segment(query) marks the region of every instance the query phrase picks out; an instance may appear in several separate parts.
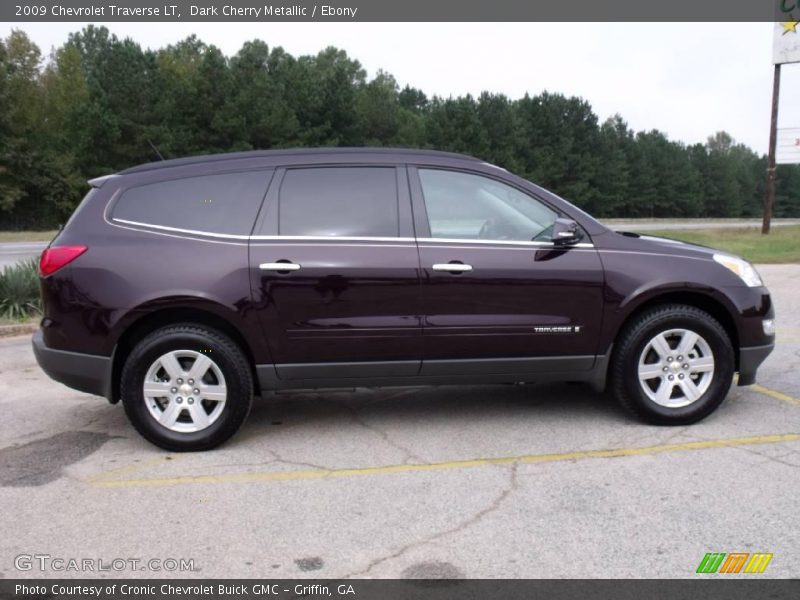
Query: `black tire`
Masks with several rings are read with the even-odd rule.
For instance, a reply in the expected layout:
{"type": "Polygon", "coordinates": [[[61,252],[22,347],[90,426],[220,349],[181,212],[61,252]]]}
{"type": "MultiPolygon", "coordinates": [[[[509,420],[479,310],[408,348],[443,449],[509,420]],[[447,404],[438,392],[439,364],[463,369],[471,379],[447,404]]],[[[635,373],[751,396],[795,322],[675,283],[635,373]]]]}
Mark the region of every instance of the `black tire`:
{"type": "MultiPolygon", "coordinates": [[[[236,432],[245,420],[250,410],[253,393],[253,383],[248,362],[239,346],[224,334],[210,327],[188,323],[182,323],[156,330],[142,339],[133,349],[125,362],[121,378],[121,398],[127,415],[133,426],[145,439],[164,449],[175,452],[208,450],[222,444],[236,432]],[[146,404],[143,387],[148,370],[161,356],[174,351],[191,351],[208,355],[222,374],[227,391],[225,402],[216,419],[204,429],[190,432],[174,431],[159,423],[146,404]]],[[[180,419],[189,419],[189,413],[182,413],[180,419]]]]}
{"type": "MultiPolygon", "coordinates": [[[[611,390],[622,406],[635,416],[650,423],[662,425],[682,425],[694,423],[708,416],[722,403],[730,388],[735,368],[734,350],[725,329],[710,315],[695,307],[677,304],[669,304],[655,307],[640,314],[622,331],[615,346],[611,366],[611,390]],[[644,385],[656,386],[656,390],[666,383],[670,385],[678,384],[656,378],[650,379],[650,383],[641,383],[639,377],[639,360],[649,343],[659,334],[674,329],[681,329],[699,334],[707,343],[713,355],[714,370],[707,388],[698,398],[684,407],[664,406],[651,399],[643,389],[644,385]]],[[[685,370],[674,373],[669,370],[663,377],[687,377],[685,370]]],[[[676,392],[669,388],[677,396],[683,395],[683,390],[679,387],[676,392]]],[[[673,364],[664,362],[661,369],[673,364]]],[[[680,403],[680,397],[674,401],[680,403]]],[[[658,357],[649,360],[657,361],[658,357]]]]}

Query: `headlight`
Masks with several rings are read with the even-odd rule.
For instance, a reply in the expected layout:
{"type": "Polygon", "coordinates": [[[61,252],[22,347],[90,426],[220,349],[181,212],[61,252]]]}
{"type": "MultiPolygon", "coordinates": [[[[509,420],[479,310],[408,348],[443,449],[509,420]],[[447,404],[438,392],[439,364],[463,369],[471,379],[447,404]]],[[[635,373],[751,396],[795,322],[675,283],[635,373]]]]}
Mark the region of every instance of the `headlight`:
{"type": "Polygon", "coordinates": [[[740,277],[745,284],[750,287],[756,287],[763,286],[763,282],[755,268],[748,262],[740,258],[733,256],[721,254],[713,254],[714,260],[728,269],[740,277]]]}

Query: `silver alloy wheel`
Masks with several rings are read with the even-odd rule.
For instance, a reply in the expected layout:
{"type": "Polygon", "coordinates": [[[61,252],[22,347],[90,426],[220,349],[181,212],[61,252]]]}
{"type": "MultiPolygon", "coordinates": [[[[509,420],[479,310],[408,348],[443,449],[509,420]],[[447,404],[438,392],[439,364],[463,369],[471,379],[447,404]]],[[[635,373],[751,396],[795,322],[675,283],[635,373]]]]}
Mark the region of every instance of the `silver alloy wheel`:
{"type": "Polygon", "coordinates": [[[705,339],[695,332],[685,329],[671,329],[658,334],[647,343],[642,352],[638,364],[638,377],[641,388],[650,399],[659,405],[670,408],[678,408],[687,406],[695,402],[706,392],[714,377],[715,367],[713,352],[705,339]]]}
{"type": "Polygon", "coordinates": [[[217,364],[205,354],[190,350],[177,350],[166,353],[153,362],[146,374],[143,386],[144,401],[151,415],[159,424],[172,431],[183,433],[197,432],[207,428],[218,419],[226,403],[227,391],[225,379],[217,364]]]}

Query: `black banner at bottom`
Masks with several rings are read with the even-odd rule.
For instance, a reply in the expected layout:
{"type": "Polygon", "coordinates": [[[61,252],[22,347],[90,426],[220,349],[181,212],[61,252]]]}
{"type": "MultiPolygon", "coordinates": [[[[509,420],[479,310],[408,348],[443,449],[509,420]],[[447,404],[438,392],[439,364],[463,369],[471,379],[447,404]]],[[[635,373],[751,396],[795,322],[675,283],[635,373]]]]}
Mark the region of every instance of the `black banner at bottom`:
{"type": "Polygon", "coordinates": [[[0,580],[0,598],[22,600],[56,599],[65,600],[239,600],[303,599],[316,600],[331,598],[346,600],[485,600],[580,599],[625,600],[658,599],[751,600],[755,598],[767,598],[777,600],[800,598],[800,579],[778,580],[749,578],[670,580],[486,580],[442,579],[386,580],[346,580],[194,579],[188,580],[62,579],[0,580]]]}

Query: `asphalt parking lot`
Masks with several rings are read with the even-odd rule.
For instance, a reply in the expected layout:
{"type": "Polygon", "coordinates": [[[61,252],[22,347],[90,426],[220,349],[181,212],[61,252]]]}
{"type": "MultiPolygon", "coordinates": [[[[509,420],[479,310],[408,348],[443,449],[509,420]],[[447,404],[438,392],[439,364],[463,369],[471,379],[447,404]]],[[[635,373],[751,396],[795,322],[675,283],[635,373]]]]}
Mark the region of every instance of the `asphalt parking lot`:
{"type": "Polygon", "coordinates": [[[163,577],[459,577],[478,578],[569,577],[691,577],[706,552],[767,552],[775,555],[762,577],[800,577],[800,264],[759,268],[773,292],[778,316],[778,347],[761,369],[757,387],[734,388],[723,406],[706,421],[689,427],[659,428],[632,421],[612,400],[581,385],[489,386],[340,391],[270,395],[258,401],[247,423],[234,439],[215,452],[173,455],[149,445],[128,425],[122,408],[51,382],[36,366],[27,336],[0,340],[0,501],[3,507],[0,543],[0,577],[120,576],[163,577]],[[54,570],[52,559],[101,561],[110,570],[91,573],[54,570]],[[194,572],[166,571],[182,559],[194,561],[194,572]],[[143,561],[161,561],[161,570],[141,570],[143,561]],[[46,559],[18,560],[18,556],[47,555],[46,559]]]}

